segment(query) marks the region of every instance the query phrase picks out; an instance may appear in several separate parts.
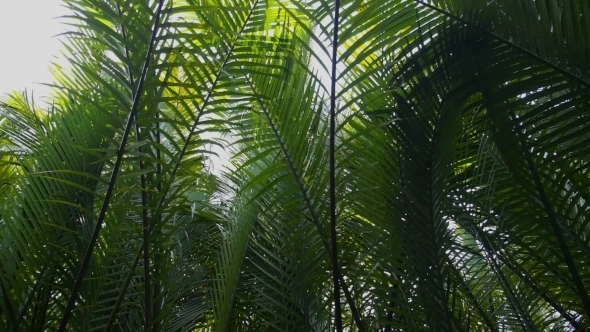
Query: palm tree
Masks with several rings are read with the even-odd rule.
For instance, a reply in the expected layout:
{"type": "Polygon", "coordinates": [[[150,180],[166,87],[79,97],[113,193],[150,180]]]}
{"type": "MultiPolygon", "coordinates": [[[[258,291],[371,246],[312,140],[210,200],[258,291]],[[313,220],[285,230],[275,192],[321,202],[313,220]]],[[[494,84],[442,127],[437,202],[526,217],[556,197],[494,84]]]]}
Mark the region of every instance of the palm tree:
{"type": "Polygon", "coordinates": [[[70,28],[62,48],[71,66],[54,68],[54,93],[50,109],[39,109],[23,94],[12,94],[1,104],[0,137],[0,330],[5,331],[516,331],[580,331],[590,328],[590,129],[590,3],[585,0],[352,0],[348,1],[239,0],[65,0],[72,14],[64,18],[70,28]]]}

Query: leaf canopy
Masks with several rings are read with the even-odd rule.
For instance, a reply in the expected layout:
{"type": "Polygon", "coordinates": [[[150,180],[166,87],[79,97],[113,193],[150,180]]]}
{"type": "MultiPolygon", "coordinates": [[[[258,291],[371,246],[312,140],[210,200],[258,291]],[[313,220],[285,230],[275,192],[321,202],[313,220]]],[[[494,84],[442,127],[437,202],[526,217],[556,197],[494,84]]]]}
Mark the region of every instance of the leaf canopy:
{"type": "Polygon", "coordinates": [[[0,306],[1,331],[435,331],[582,331],[590,328],[590,170],[590,4],[583,0],[338,0],[334,2],[309,0],[64,0],[72,15],[63,18],[68,27],[62,48],[71,66],[54,68],[52,107],[41,109],[24,94],[13,93],[0,104],[0,306]]]}

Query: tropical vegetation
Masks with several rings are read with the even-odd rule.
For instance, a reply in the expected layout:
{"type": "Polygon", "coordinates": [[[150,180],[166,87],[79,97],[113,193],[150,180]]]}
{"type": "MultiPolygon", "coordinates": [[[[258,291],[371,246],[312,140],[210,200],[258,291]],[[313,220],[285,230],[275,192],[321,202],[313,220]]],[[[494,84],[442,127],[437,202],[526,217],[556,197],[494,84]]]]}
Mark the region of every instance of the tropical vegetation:
{"type": "Polygon", "coordinates": [[[0,331],[581,331],[590,328],[590,1],[578,0],[64,0],[70,14],[62,18],[67,27],[62,43],[67,66],[54,65],[51,104],[41,108],[26,94],[12,93],[0,105],[0,331]]]}

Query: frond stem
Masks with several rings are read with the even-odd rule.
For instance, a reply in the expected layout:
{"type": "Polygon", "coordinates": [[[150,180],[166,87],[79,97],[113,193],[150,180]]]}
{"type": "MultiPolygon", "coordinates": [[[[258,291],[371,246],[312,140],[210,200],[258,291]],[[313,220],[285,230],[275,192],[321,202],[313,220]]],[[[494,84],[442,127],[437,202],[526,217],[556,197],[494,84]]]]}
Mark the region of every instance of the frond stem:
{"type": "MultiPolygon", "coordinates": [[[[151,302],[150,270],[149,253],[149,225],[147,203],[147,194],[145,173],[142,171],[146,168],[144,162],[140,157],[139,162],[139,166],[141,173],[140,178],[142,213],[142,225],[144,252],[144,316],[145,324],[144,328],[146,332],[152,331],[151,302]]],[[[131,59],[128,47],[125,44],[124,48],[126,57],[129,62],[127,69],[131,86],[135,86],[135,81],[131,64],[131,59]]],[[[135,124],[136,140],[139,144],[141,141],[141,127],[137,122],[139,118],[138,112],[135,117],[135,124]]],[[[121,32],[124,42],[127,42],[128,40],[125,28],[123,24],[121,24],[121,32]]],[[[117,3],[117,8],[118,16],[122,18],[121,6],[117,3]]],[[[140,145],[138,149],[139,154],[143,153],[140,145]]]]}
{"type": "MultiPolygon", "coordinates": [[[[156,251],[154,255],[154,273],[156,281],[154,292],[154,298],[156,301],[153,314],[154,319],[158,317],[163,300],[160,297],[162,291],[161,285],[158,277],[160,274],[160,266],[161,254],[156,251]]],[[[156,108],[156,121],[155,125],[156,129],[156,142],[158,143],[158,147],[156,149],[156,159],[159,161],[156,166],[156,178],[159,179],[162,172],[161,156],[161,152],[159,147],[161,143],[160,124],[159,120],[160,118],[158,110],[156,108]]],[[[161,321],[156,321],[154,327],[153,332],[160,332],[162,327],[161,321]]],[[[158,193],[161,193],[162,189],[161,181],[158,181],[156,187],[158,193]]],[[[155,222],[159,224],[161,223],[161,215],[158,215],[155,222]]]]}
{"type": "Polygon", "coordinates": [[[134,96],[132,105],[118,151],[116,160],[113,166],[111,176],[97,220],[96,225],[78,273],[58,329],[58,332],[65,332],[72,310],[77,300],[77,297],[84,280],[86,273],[91,261],[93,252],[107,212],[123,157],[129,136],[138,108],[141,94],[143,93],[143,88],[148,69],[151,61],[152,50],[156,41],[156,37],[159,30],[159,23],[164,0],[160,0],[158,6],[155,17],[155,22],[139,82],[137,89],[134,96]]]}
{"type": "Polygon", "coordinates": [[[340,274],[338,260],[337,235],[336,197],[335,168],[335,154],[336,102],[337,65],[338,57],[337,51],[338,49],[338,39],[340,12],[340,0],[334,0],[334,24],[331,65],[331,86],[330,99],[329,130],[329,168],[330,216],[331,238],[331,247],[333,259],[332,269],[333,275],[335,308],[334,308],[336,331],[343,332],[340,293],[340,274]]]}
{"type": "MultiPolygon", "coordinates": [[[[225,68],[239,39],[244,31],[257,5],[259,0],[256,0],[253,4],[251,9],[242,27],[235,40],[228,51],[224,60],[218,71],[214,80],[199,110],[183,146],[180,152],[173,168],[169,176],[169,180],[163,188],[159,187],[161,195],[155,210],[152,215],[152,219],[156,219],[160,218],[161,209],[165,202],[167,193],[170,188],[191,140],[194,135],[196,128],[205,109],[208,105],[210,99],[221,77],[225,72],[225,68]]],[[[125,283],[120,292],[117,301],[110,319],[114,322],[114,318],[126,293],[130,281],[132,277],[132,273],[135,269],[144,250],[144,244],[139,247],[134,260],[130,267],[125,283]]],[[[156,225],[151,222],[147,231],[151,232],[156,225]]],[[[105,332],[108,332],[112,326],[112,323],[105,328],[105,332]]]]}
{"type": "MultiPolygon", "coordinates": [[[[325,249],[329,256],[334,267],[336,257],[333,254],[330,243],[328,242],[327,237],[320,223],[320,220],[315,212],[314,208],[302,178],[297,170],[289,152],[267,109],[262,101],[258,98],[256,99],[278,142],[282,152],[286,159],[292,172],[309,211],[314,224],[316,227],[325,249]]],[[[352,317],[360,331],[363,331],[363,325],[360,314],[345,283],[344,277],[340,274],[339,276],[346,299],[350,307],[352,317]]],[[[258,96],[256,89],[251,80],[246,75],[246,79],[253,93],[258,96]]]]}

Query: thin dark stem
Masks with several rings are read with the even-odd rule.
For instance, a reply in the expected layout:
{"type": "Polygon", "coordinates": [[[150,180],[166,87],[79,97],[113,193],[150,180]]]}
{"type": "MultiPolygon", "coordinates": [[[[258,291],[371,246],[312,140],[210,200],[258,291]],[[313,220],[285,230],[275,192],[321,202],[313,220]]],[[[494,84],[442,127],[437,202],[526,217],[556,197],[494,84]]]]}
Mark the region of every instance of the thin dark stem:
{"type": "MultiPolygon", "coordinates": [[[[47,316],[47,311],[51,297],[52,286],[50,285],[46,292],[44,292],[44,299],[41,303],[37,303],[35,308],[38,309],[34,314],[35,319],[33,320],[32,331],[43,331],[43,327],[44,327],[47,316]],[[40,304],[40,307],[36,306],[39,305],[40,304]]],[[[39,296],[38,299],[41,300],[41,296],[39,296]]],[[[53,278],[50,280],[53,281],[53,278]]]]}
{"type": "Polygon", "coordinates": [[[110,202],[120,167],[122,162],[125,149],[134,120],[138,109],[140,98],[143,92],[143,88],[151,58],[153,48],[159,28],[159,22],[164,0],[160,0],[155,17],[155,22],[139,82],[137,89],[134,95],[133,102],[117,154],[117,157],[111,174],[111,178],[107,187],[104,200],[99,213],[94,231],[90,240],[79,270],[61,321],[58,330],[60,332],[65,331],[73,308],[77,300],[78,294],[82,285],[91,260],[93,252],[101,230],[110,202]]]}
{"type": "MultiPolygon", "coordinates": [[[[144,266],[144,276],[145,310],[145,331],[147,332],[151,331],[151,293],[150,279],[149,240],[150,236],[148,211],[147,204],[147,194],[145,174],[143,172],[145,167],[144,162],[140,159],[139,164],[140,169],[142,172],[140,182],[141,180],[142,202],[142,223],[143,233],[144,259],[143,258],[144,266]]],[[[141,141],[140,130],[139,126],[136,127],[137,141],[141,141]]],[[[139,148],[139,152],[141,155],[141,148],[139,148]]]]}
{"type": "MultiPolygon", "coordinates": [[[[270,127],[278,142],[282,152],[286,159],[295,178],[312,220],[318,231],[325,249],[330,258],[331,264],[335,264],[335,257],[320,221],[316,213],[302,178],[299,173],[291,156],[279,132],[272,119],[268,110],[260,98],[256,99],[270,127]]],[[[350,307],[352,317],[360,332],[363,331],[363,324],[358,310],[346,285],[346,283],[342,275],[340,273],[340,280],[345,296],[346,300],[350,307]]],[[[257,91],[254,85],[250,79],[247,76],[246,79],[251,89],[255,96],[261,95],[257,91]]]]}
{"type": "Polygon", "coordinates": [[[337,220],[336,213],[336,194],[335,171],[335,154],[336,102],[337,61],[338,37],[340,9],[340,0],[335,0],[334,17],[334,29],[333,34],[331,80],[330,107],[329,122],[330,122],[329,135],[329,169],[330,177],[329,181],[330,201],[330,216],[331,238],[331,246],[333,261],[332,267],[334,288],[335,316],[336,332],[343,332],[340,295],[340,274],[338,260],[337,235],[336,224],[337,220]]]}
{"type": "MultiPolygon", "coordinates": [[[[173,168],[170,174],[169,180],[167,184],[164,188],[162,194],[154,212],[154,216],[159,215],[161,207],[162,207],[167,196],[167,193],[180,166],[180,165],[192,138],[194,136],[197,125],[200,123],[200,119],[204,113],[205,109],[208,105],[210,99],[214,92],[221,77],[225,72],[225,68],[234,51],[236,45],[241,37],[251,18],[258,3],[258,0],[256,0],[253,4],[249,13],[235,40],[232,44],[222,64],[219,69],[213,82],[200,108],[187,137],[180,152],[173,168]]],[[[152,224],[150,228],[151,229],[155,226],[152,224]]]]}
{"type": "MultiPolygon", "coordinates": [[[[256,0],[252,6],[251,10],[246,19],[236,39],[230,48],[222,64],[219,69],[213,82],[201,106],[198,110],[197,116],[192,125],[181,149],[169,177],[169,180],[164,187],[159,187],[160,198],[156,207],[152,215],[152,219],[160,220],[161,215],[161,209],[166,199],[168,191],[173,183],[173,180],[181,164],[189,144],[195,133],[196,128],[199,123],[205,109],[208,105],[211,97],[221,77],[225,72],[225,68],[241,35],[244,31],[259,1],[256,0]]],[[[117,300],[117,304],[113,310],[109,321],[113,320],[124,297],[131,279],[132,273],[135,269],[143,252],[143,244],[136,254],[134,261],[130,267],[124,286],[122,287],[117,300]]],[[[155,223],[150,223],[148,230],[151,232],[155,228],[155,223]]],[[[108,325],[106,331],[110,329],[108,325]]]]}
{"type": "MultiPolygon", "coordinates": [[[[119,308],[124,298],[121,294],[118,297],[110,317],[108,321],[104,331],[109,332],[113,325],[119,308]]],[[[122,286],[122,289],[126,290],[133,276],[133,273],[129,272],[122,286]]],[[[141,256],[141,254],[135,256],[133,263],[132,262],[130,271],[133,271],[138,263],[141,256]]],[[[143,250],[143,246],[140,246],[140,252],[144,251],[143,250]]]]}
{"type": "MultiPolygon", "coordinates": [[[[154,276],[156,280],[156,283],[154,291],[154,298],[156,302],[154,307],[154,311],[153,316],[155,320],[158,317],[163,300],[160,297],[162,292],[161,285],[158,281],[160,273],[160,265],[161,255],[156,251],[154,254],[154,276]]],[[[157,144],[156,153],[156,158],[158,162],[156,166],[156,179],[161,179],[160,176],[162,172],[161,159],[161,153],[159,148],[161,141],[160,128],[159,117],[159,113],[156,108],[156,140],[157,144]]],[[[155,321],[153,331],[157,332],[161,331],[162,326],[161,321],[159,322],[155,321]]],[[[157,187],[157,192],[160,194],[162,190],[161,180],[158,180],[157,187]]],[[[156,218],[156,223],[159,224],[161,223],[161,213],[156,218]]]]}
{"type": "MultiPolygon", "coordinates": [[[[144,307],[145,331],[148,332],[152,331],[151,312],[151,298],[149,250],[149,225],[147,203],[146,179],[143,171],[145,167],[144,161],[140,158],[139,162],[139,166],[141,173],[140,177],[141,193],[143,238],[144,248],[144,307]]],[[[131,59],[128,47],[125,44],[124,48],[126,57],[129,63],[128,69],[128,73],[131,85],[133,88],[135,85],[135,81],[131,64],[131,59]]],[[[139,112],[137,112],[135,119],[135,125],[136,139],[139,144],[141,141],[141,127],[137,122],[139,118],[139,112]]],[[[123,39],[126,43],[128,41],[125,28],[123,24],[121,24],[121,31],[123,39]]],[[[122,19],[122,12],[119,4],[117,4],[118,16],[122,19]]],[[[142,154],[141,145],[138,149],[139,154],[142,154]]]]}

